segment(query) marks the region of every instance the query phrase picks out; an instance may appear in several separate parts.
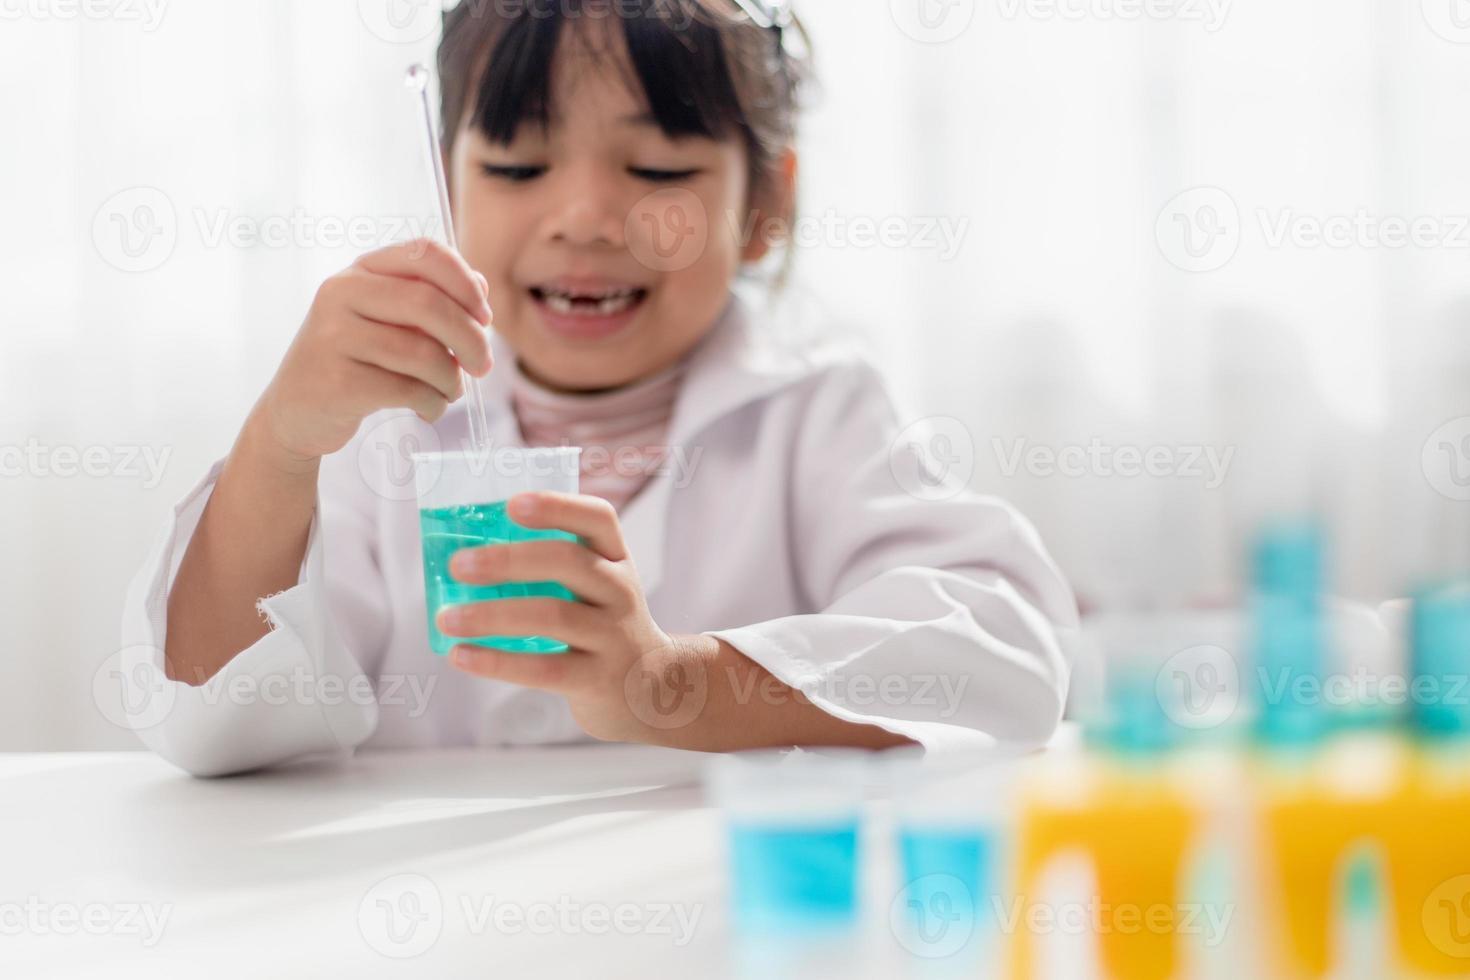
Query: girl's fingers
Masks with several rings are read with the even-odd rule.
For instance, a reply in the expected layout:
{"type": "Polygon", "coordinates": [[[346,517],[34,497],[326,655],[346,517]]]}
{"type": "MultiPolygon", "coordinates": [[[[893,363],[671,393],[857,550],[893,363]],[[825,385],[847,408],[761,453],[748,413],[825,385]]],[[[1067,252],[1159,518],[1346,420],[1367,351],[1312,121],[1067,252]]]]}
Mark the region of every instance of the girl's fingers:
{"type": "Polygon", "coordinates": [[[417,328],[437,341],[454,354],[459,363],[478,376],[485,374],[492,366],[488,335],[484,327],[438,287],[427,282],[364,273],[359,287],[353,294],[352,312],[364,318],[381,323],[417,328]]]}
{"type": "Polygon", "coordinates": [[[541,636],[561,641],[571,647],[589,650],[598,648],[607,637],[607,616],[595,607],[551,597],[531,597],[494,600],[446,607],[438,614],[437,625],[445,635],[453,637],[518,636],[541,636]]]}
{"type": "Polygon", "coordinates": [[[449,402],[440,390],[420,380],[354,360],[350,366],[354,372],[349,389],[352,393],[353,407],[359,413],[366,415],[383,408],[408,408],[430,423],[437,421],[448,410],[449,402]]]}
{"type": "Polygon", "coordinates": [[[599,606],[619,608],[628,597],[620,571],[615,564],[578,542],[562,540],[539,540],[462,549],[453,556],[450,567],[451,573],[456,580],[472,585],[492,585],[505,583],[555,581],[570,589],[579,599],[599,606]]]}
{"type": "Polygon", "coordinates": [[[526,654],[466,645],[455,647],[450,660],[455,667],[478,677],[559,693],[568,692],[578,684],[584,670],[590,667],[585,654],[573,653],[552,655],[526,654]]]}
{"type": "Polygon", "coordinates": [[[525,527],[539,529],[558,529],[580,536],[593,551],[613,562],[621,562],[629,557],[615,509],[607,500],[589,495],[548,492],[518,494],[507,503],[509,516],[525,527]]]}
{"type": "Polygon", "coordinates": [[[483,285],[484,280],[458,253],[431,239],[418,239],[387,247],[364,255],[356,261],[359,267],[381,275],[418,279],[437,287],[451,298],[466,312],[481,323],[489,325],[491,310],[483,285]]]}
{"type": "Polygon", "coordinates": [[[353,354],[355,360],[401,375],[419,380],[435,388],[451,403],[464,394],[459,366],[442,344],[415,328],[395,326],[364,320],[357,332],[360,342],[353,354]]]}

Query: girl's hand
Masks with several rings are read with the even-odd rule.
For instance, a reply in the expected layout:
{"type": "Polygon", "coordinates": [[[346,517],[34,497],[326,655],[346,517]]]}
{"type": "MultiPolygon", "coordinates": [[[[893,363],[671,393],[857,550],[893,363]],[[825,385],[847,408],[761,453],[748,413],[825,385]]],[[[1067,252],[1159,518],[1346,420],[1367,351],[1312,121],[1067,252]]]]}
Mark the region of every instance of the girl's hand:
{"type": "Polygon", "coordinates": [[[626,694],[630,672],[643,669],[659,677],[680,658],[684,646],[653,622],[613,506],[598,497],[545,492],[521,494],[508,501],[508,513],[517,523],[530,528],[563,530],[577,535],[581,541],[541,540],[460,550],[451,561],[451,574],[460,581],[481,586],[517,582],[559,581],[579,598],[575,603],[552,597],[496,600],[445,608],[438,617],[439,629],[448,636],[545,636],[565,642],[572,650],[562,655],[523,654],[466,645],[453,650],[452,664],[473,675],[561,693],[567,697],[576,720],[589,735],[606,741],[647,741],[653,733],[643,719],[649,716],[626,694]]]}
{"type": "Polygon", "coordinates": [[[463,392],[460,365],[479,378],[492,367],[487,331],[492,319],[486,281],[456,253],[434,241],[417,240],[371,252],[323,283],[293,344],[252,415],[251,424],[262,427],[270,442],[295,461],[308,464],[346,445],[368,414],[389,407],[410,408],[427,422],[437,421],[463,392]]]}

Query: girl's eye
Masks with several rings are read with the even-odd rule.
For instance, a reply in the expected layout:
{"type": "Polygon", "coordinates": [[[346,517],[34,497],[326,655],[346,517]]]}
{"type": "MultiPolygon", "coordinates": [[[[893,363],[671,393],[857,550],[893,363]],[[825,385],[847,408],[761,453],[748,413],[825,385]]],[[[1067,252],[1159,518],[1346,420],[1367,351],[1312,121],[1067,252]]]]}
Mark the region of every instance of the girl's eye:
{"type": "Polygon", "coordinates": [[[665,183],[686,180],[698,175],[701,171],[697,169],[677,170],[664,170],[634,167],[629,169],[629,173],[641,180],[658,183],[665,183]]]}
{"type": "Polygon", "coordinates": [[[546,168],[542,166],[534,166],[496,165],[482,162],[481,169],[486,176],[514,183],[520,183],[529,181],[544,174],[546,168]]]}

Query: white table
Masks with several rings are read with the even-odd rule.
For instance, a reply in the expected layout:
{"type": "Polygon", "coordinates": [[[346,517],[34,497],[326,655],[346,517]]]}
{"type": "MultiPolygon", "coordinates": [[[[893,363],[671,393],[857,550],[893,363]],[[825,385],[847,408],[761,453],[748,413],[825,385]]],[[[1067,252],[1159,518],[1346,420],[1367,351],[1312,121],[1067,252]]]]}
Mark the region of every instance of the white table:
{"type": "MultiPolygon", "coordinates": [[[[195,780],[147,753],[0,755],[0,976],[7,977],[487,977],[701,977],[745,974],[727,930],[723,824],[703,800],[698,774],[708,756],[636,746],[592,745],[560,748],[373,753],[218,780],[195,780]]],[[[902,952],[886,924],[894,890],[889,839],[872,820],[864,837],[864,972],[886,977],[902,952]]]]}
{"type": "Polygon", "coordinates": [[[723,927],[720,820],[700,801],[698,755],[638,747],[600,745],[575,748],[376,753],[221,780],[198,781],[143,753],[0,756],[0,977],[153,977],[650,975],[718,961],[723,927]],[[417,896],[421,912],[390,935],[386,907],[411,913],[417,896]],[[662,908],[678,905],[694,921],[692,938],[662,908]],[[515,906],[532,918],[516,925],[515,906]],[[432,912],[435,891],[443,912],[432,912]]]}

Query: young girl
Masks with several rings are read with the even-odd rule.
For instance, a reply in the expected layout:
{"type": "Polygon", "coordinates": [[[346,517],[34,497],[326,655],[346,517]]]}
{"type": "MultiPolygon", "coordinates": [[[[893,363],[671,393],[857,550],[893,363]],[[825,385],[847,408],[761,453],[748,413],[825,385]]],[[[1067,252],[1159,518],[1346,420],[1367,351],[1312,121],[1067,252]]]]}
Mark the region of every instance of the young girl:
{"type": "Polygon", "coordinates": [[[789,745],[935,746],[1045,741],[1061,716],[1068,672],[1059,635],[1076,624],[1072,595],[1031,528],[1004,503],[953,487],[937,493],[876,372],[859,358],[776,343],[779,325],[756,325],[731,289],[742,268],[767,256],[773,219],[790,219],[795,193],[794,123],[802,71],[796,24],[753,0],[647,0],[643,3],[508,4],[468,0],[447,15],[440,57],[446,163],[461,254],[422,241],[370,253],[322,285],[298,335],[228,455],[181,504],[132,588],[124,630],[138,670],[151,673],[156,710],[139,713],[142,739],[192,774],[221,774],[340,749],[618,740],[718,751],[789,745]],[[561,581],[579,600],[513,599],[451,607],[436,624],[451,637],[542,635],[568,644],[568,654],[533,656],[465,644],[443,659],[429,652],[417,511],[402,452],[425,448],[464,449],[469,437],[460,366],[482,385],[495,446],[583,445],[582,495],[522,494],[508,503],[516,522],[578,536],[459,551],[451,570],[464,583],[561,581]]]}

